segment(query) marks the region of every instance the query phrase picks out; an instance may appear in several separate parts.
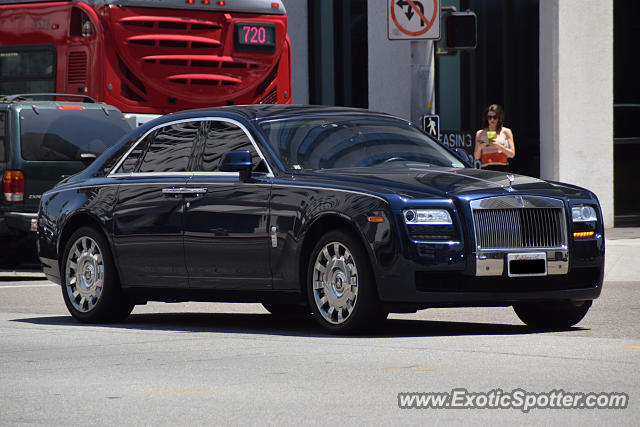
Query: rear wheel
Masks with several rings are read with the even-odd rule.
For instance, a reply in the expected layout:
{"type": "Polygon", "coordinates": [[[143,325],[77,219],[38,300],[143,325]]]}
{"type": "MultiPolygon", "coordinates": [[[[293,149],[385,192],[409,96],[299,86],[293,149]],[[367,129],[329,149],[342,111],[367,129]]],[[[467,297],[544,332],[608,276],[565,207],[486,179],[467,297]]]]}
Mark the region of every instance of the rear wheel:
{"type": "Polygon", "coordinates": [[[566,301],[546,302],[524,303],[514,304],[513,308],[518,317],[529,326],[537,328],[548,329],[567,329],[581,321],[588,311],[592,304],[592,301],[566,301]]]}
{"type": "Polygon", "coordinates": [[[321,326],[330,331],[342,333],[357,331],[369,328],[382,318],[382,311],[376,295],[375,286],[368,257],[359,242],[350,233],[343,231],[331,231],[323,236],[318,242],[312,252],[308,266],[307,283],[307,291],[309,303],[315,319],[321,326]]]}
{"type": "Polygon", "coordinates": [[[62,266],[62,291],[65,304],[73,317],[83,322],[96,323],[122,320],[130,314],[134,306],[122,293],[110,249],[104,236],[93,228],[89,227],[82,227],[73,233],[66,246],[64,253],[62,266]]]}

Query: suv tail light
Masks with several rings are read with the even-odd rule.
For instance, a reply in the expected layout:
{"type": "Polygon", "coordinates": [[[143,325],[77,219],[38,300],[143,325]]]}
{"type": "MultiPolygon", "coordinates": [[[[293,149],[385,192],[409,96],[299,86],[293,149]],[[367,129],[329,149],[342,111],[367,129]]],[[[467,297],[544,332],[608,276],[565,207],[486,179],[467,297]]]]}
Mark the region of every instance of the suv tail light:
{"type": "Polygon", "coordinates": [[[12,171],[10,170],[5,172],[2,183],[3,192],[5,201],[10,202],[20,202],[24,201],[25,191],[25,177],[22,171],[12,171]]]}

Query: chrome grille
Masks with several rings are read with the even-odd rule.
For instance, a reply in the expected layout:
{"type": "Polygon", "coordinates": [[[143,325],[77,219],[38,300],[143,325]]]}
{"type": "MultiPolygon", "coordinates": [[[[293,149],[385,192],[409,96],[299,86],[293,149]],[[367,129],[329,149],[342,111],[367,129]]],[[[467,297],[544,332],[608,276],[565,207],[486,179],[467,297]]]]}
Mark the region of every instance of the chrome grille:
{"type": "Polygon", "coordinates": [[[552,199],[530,197],[526,198],[515,196],[510,200],[504,198],[486,199],[481,203],[485,206],[480,209],[480,204],[472,205],[477,250],[501,249],[564,248],[567,243],[564,211],[560,201],[549,201],[552,199]]]}

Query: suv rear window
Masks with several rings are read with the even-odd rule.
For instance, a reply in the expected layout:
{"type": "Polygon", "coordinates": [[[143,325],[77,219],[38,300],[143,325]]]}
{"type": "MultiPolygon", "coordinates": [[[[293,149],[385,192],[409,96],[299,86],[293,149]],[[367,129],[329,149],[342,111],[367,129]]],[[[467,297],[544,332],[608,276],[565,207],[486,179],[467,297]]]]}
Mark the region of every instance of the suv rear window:
{"type": "Polygon", "coordinates": [[[37,115],[33,109],[25,109],[20,112],[21,152],[23,160],[40,161],[66,161],[81,160],[81,153],[91,153],[99,155],[116,142],[125,134],[132,129],[119,112],[111,111],[108,117],[102,109],[68,110],[63,113],[59,110],[39,109],[37,115]]]}

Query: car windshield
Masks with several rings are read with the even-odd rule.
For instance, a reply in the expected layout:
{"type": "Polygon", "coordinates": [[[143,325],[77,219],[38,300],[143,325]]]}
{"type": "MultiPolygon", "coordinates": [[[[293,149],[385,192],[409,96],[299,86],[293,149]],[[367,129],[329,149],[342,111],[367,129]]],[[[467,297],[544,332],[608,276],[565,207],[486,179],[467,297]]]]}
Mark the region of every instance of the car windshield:
{"type": "Polygon", "coordinates": [[[287,168],[291,170],[399,166],[463,168],[464,164],[457,159],[444,148],[423,133],[406,123],[399,120],[376,117],[361,118],[335,117],[324,117],[320,118],[302,118],[267,121],[260,124],[271,145],[287,168]]]}

